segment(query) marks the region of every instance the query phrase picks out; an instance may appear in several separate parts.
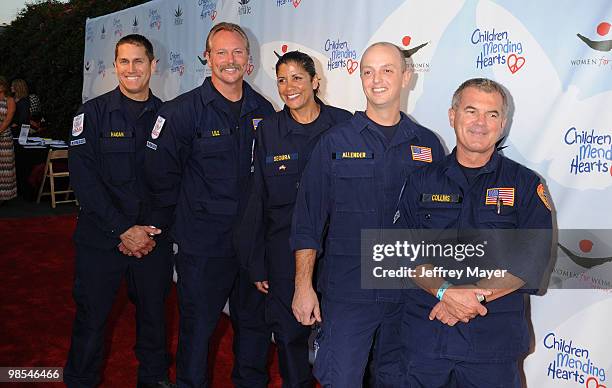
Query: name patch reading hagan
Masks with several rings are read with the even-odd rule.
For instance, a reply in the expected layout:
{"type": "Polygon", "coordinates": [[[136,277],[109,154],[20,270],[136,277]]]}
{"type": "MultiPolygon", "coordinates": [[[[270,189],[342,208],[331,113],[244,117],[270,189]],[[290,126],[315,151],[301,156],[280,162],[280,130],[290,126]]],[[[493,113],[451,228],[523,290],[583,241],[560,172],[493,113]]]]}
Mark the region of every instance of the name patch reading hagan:
{"type": "Polygon", "coordinates": [[[336,160],[347,159],[373,159],[374,155],[371,151],[346,151],[344,152],[338,152],[332,153],[332,159],[336,160]]]}
{"type": "Polygon", "coordinates": [[[428,202],[451,203],[462,203],[462,196],[458,194],[421,194],[421,202],[428,202]]]}
{"type": "Polygon", "coordinates": [[[271,163],[284,161],[291,160],[296,160],[298,159],[298,155],[297,153],[294,153],[290,154],[286,154],[267,156],[266,159],[266,163],[271,163]]]}

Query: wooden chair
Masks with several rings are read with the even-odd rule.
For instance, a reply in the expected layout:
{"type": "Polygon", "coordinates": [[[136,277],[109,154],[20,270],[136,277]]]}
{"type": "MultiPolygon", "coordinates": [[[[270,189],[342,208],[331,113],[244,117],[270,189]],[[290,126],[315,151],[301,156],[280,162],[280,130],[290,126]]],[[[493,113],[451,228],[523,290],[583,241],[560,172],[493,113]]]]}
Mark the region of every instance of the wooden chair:
{"type": "Polygon", "coordinates": [[[69,178],[69,171],[58,171],[54,170],[53,161],[64,159],[67,163],[68,157],[68,150],[64,149],[60,150],[49,149],[44,171],[43,180],[40,186],[37,198],[37,203],[40,203],[42,195],[51,195],[51,204],[52,208],[55,208],[57,203],[65,203],[74,202],[78,205],[79,204],[75,196],[74,199],[69,199],[71,192],[74,196],[74,191],[70,188],[69,179],[67,183],[67,189],[63,190],[56,190],[56,185],[55,178],[69,178]],[[44,193],[43,191],[47,177],[49,180],[50,191],[44,193]],[[56,200],[56,194],[65,194],[65,200],[56,200]]]}

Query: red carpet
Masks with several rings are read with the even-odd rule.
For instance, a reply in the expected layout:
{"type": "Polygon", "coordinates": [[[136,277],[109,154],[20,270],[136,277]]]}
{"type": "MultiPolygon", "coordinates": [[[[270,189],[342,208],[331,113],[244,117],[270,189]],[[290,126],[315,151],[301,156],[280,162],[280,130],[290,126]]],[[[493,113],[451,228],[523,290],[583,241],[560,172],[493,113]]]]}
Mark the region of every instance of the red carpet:
{"type": "MultiPolygon", "coordinates": [[[[69,347],[71,328],[75,307],[71,296],[74,265],[74,250],[71,237],[76,222],[74,216],[58,216],[24,219],[0,220],[0,272],[1,276],[0,305],[0,366],[23,367],[63,367],[69,347]]],[[[126,289],[122,287],[110,322],[108,342],[109,355],[105,366],[103,387],[135,387],[137,364],[132,350],[135,333],[134,308],[127,298],[126,289]]],[[[228,319],[224,315],[217,328],[211,352],[212,387],[232,387],[230,377],[232,365],[232,329],[228,319]]],[[[169,350],[174,360],[177,340],[178,314],[174,288],[168,301],[167,307],[169,350]]],[[[270,376],[271,382],[270,387],[281,387],[275,350],[271,358],[270,376]]],[[[60,383],[10,384],[10,386],[38,387],[64,386],[60,383]]],[[[174,364],[170,372],[173,380],[175,376],[174,364]]]]}

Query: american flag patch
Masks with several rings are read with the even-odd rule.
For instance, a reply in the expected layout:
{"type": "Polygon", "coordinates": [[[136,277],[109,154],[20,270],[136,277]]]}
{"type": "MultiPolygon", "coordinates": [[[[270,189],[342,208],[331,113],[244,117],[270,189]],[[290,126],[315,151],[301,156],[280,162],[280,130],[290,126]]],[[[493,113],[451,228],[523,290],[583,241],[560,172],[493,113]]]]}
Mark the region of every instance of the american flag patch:
{"type": "Polygon", "coordinates": [[[420,161],[430,163],[432,162],[432,155],[431,148],[427,147],[417,146],[411,145],[412,159],[416,161],[420,161]]]}
{"type": "Polygon", "coordinates": [[[497,205],[499,200],[500,205],[510,206],[514,206],[515,196],[515,188],[488,188],[486,194],[485,205],[497,205]]]}

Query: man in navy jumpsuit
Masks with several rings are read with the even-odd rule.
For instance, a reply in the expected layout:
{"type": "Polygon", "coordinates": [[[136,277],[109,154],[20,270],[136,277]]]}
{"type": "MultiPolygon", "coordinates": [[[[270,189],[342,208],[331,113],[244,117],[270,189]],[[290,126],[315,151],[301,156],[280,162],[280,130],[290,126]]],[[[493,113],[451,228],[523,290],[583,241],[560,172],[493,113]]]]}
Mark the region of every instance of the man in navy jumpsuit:
{"type": "Polygon", "coordinates": [[[153,196],[154,220],[173,214],[172,234],[179,246],[177,258],[179,310],[179,343],[177,357],[177,383],[179,387],[198,387],[209,386],[206,371],[209,341],[228,297],[233,289],[230,301],[230,313],[234,329],[234,350],[235,356],[233,379],[236,386],[254,387],[265,386],[267,379],[266,367],[267,351],[271,335],[265,324],[263,314],[254,317],[249,309],[256,309],[265,300],[246,276],[241,276],[233,287],[239,271],[235,240],[242,238],[235,235],[248,198],[253,158],[253,145],[257,126],[264,117],[275,112],[271,104],[244,82],[243,77],[249,58],[248,38],[239,26],[229,23],[219,23],[212,28],[207,38],[205,56],[212,73],[201,86],[180,96],[164,105],[151,132],[147,147],[145,168],[153,196]]]}
{"type": "MultiPolygon", "coordinates": [[[[488,79],[472,79],[463,83],[454,94],[448,120],[456,132],[457,144],[455,150],[442,161],[421,169],[409,177],[400,204],[397,226],[414,229],[459,229],[463,230],[524,229],[536,236],[529,249],[510,249],[510,259],[502,264],[508,273],[488,279],[471,279],[471,286],[439,277],[416,280],[422,289],[406,290],[404,338],[410,359],[406,376],[410,387],[521,387],[517,362],[528,350],[530,336],[524,308],[524,295],[538,289],[549,262],[552,223],[549,200],[538,176],[531,170],[501,155],[496,148],[506,122],[508,107],[506,93],[500,85],[488,79]]],[[[504,255],[499,250],[481,260],[504,255]]],[[[416,274],[421,273],[421,268],[432,264],[416,266],[416,274]]]]}
{"type": "Polygon", "coordinates": [[[292,249],[296,251],[296,270],[295,293],[292,305],[295,317],[306,326],[320,321],[320,329],[316,341],[315,376],[324,387],[361,387],[365,368],[373,341],[377,343],[373,361],[376,366],[377,386],[398,386],[400,375],[400,349],[393,345],[398,343],[401,313],[400,294],[399,290],[382,290],[362,289],[360,269],[361,229],[390,227],[402,184],[408,172],[443,158],[443,149],[435,135],[400,112],[400,94],[410,79],[402,53],[395,45],[388,43],[375,43],[366,50],[360,63],[361,79],[367,102],[366,112],[356,112],[352,119],[334,127],[324,134],[312,154],[302,179],[295,208],[290,242],[292,249]],[[319,262],[318,288],[322,295],[321,308],[312,285],[312,274],[317,254],[324,252],[324,258],[319,262]]]}
{"type": "MultiPolygon", "coordinates": [[[[281,111],[267,118],[261,124],[257,133],[254,186],[249,203],[249,215],[256,209],[253,219],[249,224],[257,231],[255,243],[248,263],[251,280],[266,293],[266,320],[270,325],[275,337],[275,341],[279,349],[279,364],[284,387],[311,387],[313,383],[309,362],[309,349],[308,342],[311,332],[310,327],[303,325],[294,318],[291,307],[294,292],[295,260],[289,245],[289,238],[292,215],[301,176],[315,145],[322,134],[335,124],[348,120],[352,115],[347,111],[327,105],[315,97],[316,102],[320,108],[319,116],[310,124],[301,124],[293,118],[288,105],[281,111]]],[[[307,55],[300,53],[289,53],[280,58],[293,58],[307,55]]]]}
{"type": "Polygon", "coordinates": [[[120,39],[115,49],[115,66],[119,84],[117,88],[84,104],[74,119],[69,154],[70,181],[81,204],[74,239],[76,247],[76,265],[73,295],[77,306],[70,351],[64,373],[64,379],[68,387],[92,387],[99,384],[106,322],[122,278],[127,280],[129,297],[136,306],[137,327],[135,352],[139,362],[138,387],[168,387],[167,374],[168,361],[166,349],[165,316],[165,300],[171,283],[172,269],[172,250],[165,232],[155,227],[150,218],[150,198],[140,166],[144,163],[145,142],[161,102],[149,89],[149,79],[155,67],[152,44],[142,35],[129,35],[120,39]]]}

